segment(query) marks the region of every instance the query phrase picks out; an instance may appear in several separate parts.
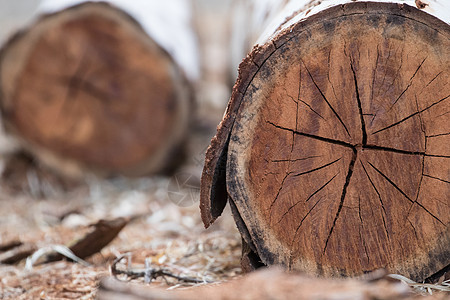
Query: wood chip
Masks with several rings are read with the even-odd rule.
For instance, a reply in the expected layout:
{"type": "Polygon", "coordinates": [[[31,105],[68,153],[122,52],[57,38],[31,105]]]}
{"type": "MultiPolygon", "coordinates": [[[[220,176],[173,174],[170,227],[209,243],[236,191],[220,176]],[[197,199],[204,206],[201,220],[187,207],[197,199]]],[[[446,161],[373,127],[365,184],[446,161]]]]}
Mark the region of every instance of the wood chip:
{"type": "Polygon", "coordinates": [[[1,254],[0,255],[0,264],[15,264],[19,262],[30,255],[36,250],[36,246],[32,244],[23,244],[21,245],[13,248],[1,254]]]}
{"type": "MultiPolygon", "coordinates": [[[[129,219],[123,217],[111,220],[101,220],[97,223],[92,226],[94,229],[83,237],[83,238],[76,242],[71,246],[68,247],[76,256],[82,259],[86,258],[94,254],[99,252],[112,241],[114,240],[119,233],[128,223],[129,219]]],[[[63,256],[59,254],[52,254],[47,257],[46,262],[49,262],[61,260],[63,256]]]]}
{"type": "Polygon", "coordinates": [[[22,245],[23,243],[19,240],[11,240],[0,244],[0,252],[4,252],[12,249],[22,245]]]}

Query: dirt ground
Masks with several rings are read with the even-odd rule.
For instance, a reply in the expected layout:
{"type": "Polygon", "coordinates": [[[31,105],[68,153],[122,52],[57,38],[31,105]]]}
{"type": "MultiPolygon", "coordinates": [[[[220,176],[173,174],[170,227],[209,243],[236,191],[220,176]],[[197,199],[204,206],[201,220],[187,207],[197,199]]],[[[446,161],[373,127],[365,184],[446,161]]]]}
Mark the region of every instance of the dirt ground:
{"type": "MultiPolygon", "coordinates": [[[[99,253],[87,259],[89,266],[63,261],[37,265],[26,269],[26,259],[12,265],[0,265],[0,299],[94,299],[99,278],[110,275],[110,266],[116,257],[126,254],[130,268],[143,268],[146,258],[155,267],[164,267],[176,274],[182,274],[207,281],[221,281],[240,274],[239,260],[240,250],[239,236],[231,219],[225,218],[211,230],[205,231],[200,221],[197,204],[192,202],[190,207],[179,207],[168,198],[167,188],[170,178],[155,178],[134,181],[96,182],[88,186],[79,187],[70,192],[44,198],[36,197],[24,190],[14,193],[4,186],[0,201],[0,245],[5,245],[12,241],[24,244],[13,249],[26,249],[27,244],[32,250],[45,249],[52,245],[69,245],[91,230],[90,225],[97,223],[100,219],[110,220],[123,217],[132,219],[112,242],[99,253]]],[[[154,286],[167,285],[161,277],[155,280],[154,286]]],[[[0,252],[0,260],[6,257],[7,252],[0,252]]],[[[179,191],[188,195],[193,191],[179,191]]],[[[143,278],[135,280],[143,283],[143,278]]]]}

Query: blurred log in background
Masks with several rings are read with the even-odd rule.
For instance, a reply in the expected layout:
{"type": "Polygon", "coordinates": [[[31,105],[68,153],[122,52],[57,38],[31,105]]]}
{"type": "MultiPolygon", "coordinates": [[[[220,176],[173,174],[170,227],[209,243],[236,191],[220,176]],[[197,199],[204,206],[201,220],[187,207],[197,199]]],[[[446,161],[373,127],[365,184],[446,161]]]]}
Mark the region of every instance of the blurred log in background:
{"type": "Polygon", "coordinates": [[[126,2],[117,2],[118,8],[104,3],[84,3],[56,1],[43,1],[40,11],[45,13],[35,23],[14,36],[3,46],[0,65],[2,119],[8,132],[15,136],[23,148],[44,164],[65,175],[81,178],[87,170],[104,175],[116,174],[137,176],[163,172],[172,169],[180,161],[193,117],[193,84],[199,75],[197,40],[192,26],[192,9],[189,2],[179,1],[175,4],[170,17],[156,1],[146,2],[139,7],[135,1],[123,7],[126,2]],[[67,4],[76,4],[67,8],[67,4]]]}

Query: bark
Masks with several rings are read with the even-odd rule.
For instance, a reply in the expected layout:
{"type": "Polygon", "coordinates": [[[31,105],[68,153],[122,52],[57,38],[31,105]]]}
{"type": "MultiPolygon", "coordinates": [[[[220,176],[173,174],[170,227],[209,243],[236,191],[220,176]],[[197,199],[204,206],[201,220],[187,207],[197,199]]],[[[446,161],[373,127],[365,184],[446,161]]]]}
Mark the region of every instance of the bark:
{"type": "MultiPolygon", "coordinates": [[[[173,51],[178,37],[176,33],[171,37],[162,20],[135,7],[128,10],[138,21],[123,10],[107,3],[86,2],[66,8],[67,4],[81,1],[58,1],[61,10],[45,1],[42,10],[54,12],[41,16],[34,24],[18,33],[3,47],[0,58],[0,104],[4,123],[8,134],[18,137],[21,145],[42,163],[65,175],[81,178],[87,171],[106,176],[117,174],[135,176],[168,171],[179,163],[192,116],[193,99],[191,83],[198,77],[198,65],[189,69],[189,64],[196,63],[195,43],[193,50],[182,41],[177,45],[185,51],[173,51]],[[155,38],[155,20],[159,20],[162,33],[155,38]],[[173,38],[176,42],[161,44],[164,38],[173,38]],[[189,53],[193,54],[189,63],[185,63],[189,53]]],[[[179,32],[188,32],[189,24],[179,21],[179,32]]],[[[168,5],[165,14],[178,14],[168,5]]],[[[144,9],[157,0],[145,3],[144,9]]],[[[187,34],[184,38],[188,40],[192,37],[187,34]]]]}
{"type": "Polygon", "coordinates": [[[280,264],[286,268],[324,276],[355,276],[381,268],[421,281],[448,267],[450,262],[449,201],[449,115],[450,29],[448,24],[414,7],[392,3],[375,3],[354,2],[321,10],[302,20],[294,12],[266,43],[254,48],[242,64],[227,111],[207,153],[202,179],[200,208],[205,226],[209,226],[220,215],[228,196],[236,222],[246,244],[254,253],[247,251],[243,261],[258,262],[251,258],[254,254],[266,265],[280,264]]]}

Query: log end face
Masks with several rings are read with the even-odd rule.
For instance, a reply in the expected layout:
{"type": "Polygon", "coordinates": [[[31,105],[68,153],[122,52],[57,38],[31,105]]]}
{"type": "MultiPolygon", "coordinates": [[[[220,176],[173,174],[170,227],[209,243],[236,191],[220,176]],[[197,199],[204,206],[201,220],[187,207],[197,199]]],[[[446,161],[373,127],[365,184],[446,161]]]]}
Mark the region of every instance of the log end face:
{"type": "Polygon", "coordinates": [[[172,159],[170,155],[182,145],[189,122],[192,100],[187,81],[170,56],[148,36],[133,19],[123,12],[111,6],[100,3],[86,3],[41,18],[36,24],[14,39],[5,47],[2,57],[2,105],[9,128],[21,137],[30,151],[42,157],[44,161],[59,169],[58,164],[72,164],[82,170],[86,169],[101,173],[117,173],[127,175],[140,175],[162,171],[172,159]]]}
{"type": "MultiPolygon", "coordinates": [[[[274,263],[324,276],[354,276],[381,268],[408,276],[419,282],[448,265],[448,228],[450,211],[444,195],[448,194],[448,148],[444,149],[449,131],[447,111],[449,107],[448,70],[449,28],[431,20],[427,26],[414,8],[397,7],[394,13],[390,11],[391,5],[365,3],[331,10],[334,15],[322,14],[322,19],[313,18],[311,23],[305,22],[293,32],[284,32],[289,38],[277,37],[277,49],[265,58],[250,78],[241,78],[239,82],[247,82],[245,88],[232,95],[240,100],[228,147],[227,190],[239,212],[247,231],[240,230],[245,240],[253,243],[262,260],[268,264],[274,263]]],[[[429,22],[430,15],[423,18],[429,22]]]]}

